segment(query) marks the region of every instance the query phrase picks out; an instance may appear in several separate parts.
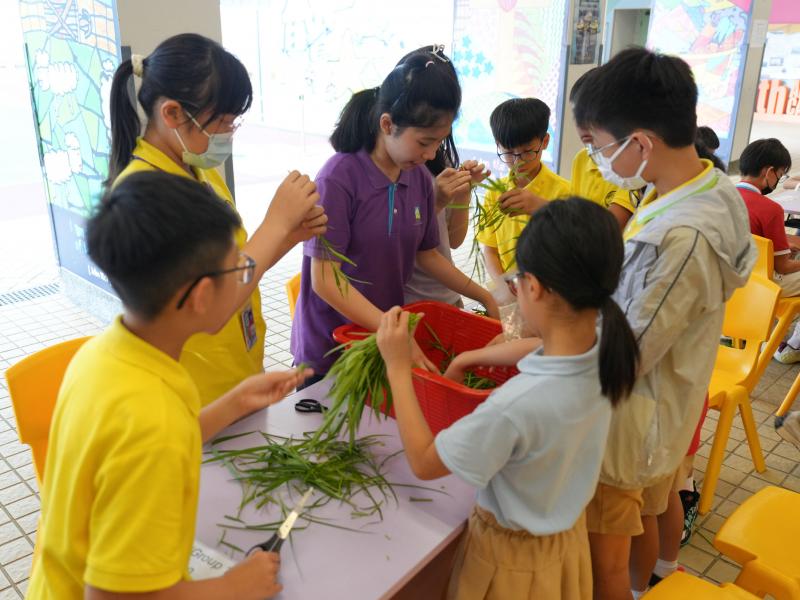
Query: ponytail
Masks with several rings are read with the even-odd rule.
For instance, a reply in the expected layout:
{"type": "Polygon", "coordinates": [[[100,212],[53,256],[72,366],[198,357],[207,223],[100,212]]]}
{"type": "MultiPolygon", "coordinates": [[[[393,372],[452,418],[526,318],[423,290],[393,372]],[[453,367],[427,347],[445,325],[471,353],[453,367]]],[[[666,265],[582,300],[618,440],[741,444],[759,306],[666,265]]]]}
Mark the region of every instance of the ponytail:
{"type": "Polygon", "coordinates": [[[115,73],[112,82],[110,98],[111,143],[108,178],[104,182],[104,187],[109,188],[120,173],[130,161],[141,129],[141,125],[135,105],[132,100],[129,85],[133,70],[131,59],[122,62],[115,73]]]}
{"type": "Polygon", "coordinates": [[[365,148],[369,152],[373,151],[376,141],[379,115],[374,114],[380,88],[375,87],[355,93],[344,107],[334,130],[330,138],[330,142],[336,152],[353,153],[365,148]]]}
{"type": "Polygon", "coordinates": [[[141,77],[141,84],[135,98],[132,93],[131,78],[134,68],[131,60],[122,61],[113,78],[110,101],[111,123],[111,148],[108,179],[104,183],[108,188],[130,161],[142,126],[136,111],[139,105],[148,119],[152,119],[160,99],[170,99],[180,103],[184,110],[194,115],[207,111],[202,127],[223,115],[242,115],[251,107],[253,92],[247,69],[238,59],[213,40],[197,34],[187,33],[173,36],[160,43],[150,55],[142,59],[140,72],[137,64],[137,77],[141,77]]]}
{"type": "Polygon", "coordinates": [[[630,395],[636,379],[639,361],[639,349],[634,335],[623,312],[615,301],[611,297],[607,297],[601,308],[602,320],[602,327],[599,352],[599,370],[602,392],[614,407],[622,400],[630,395]]]}
{"type": "Polygon", "coordinates": [[[376,146],[380,116],[388,113],[398,133],[405,127],[430,128],[448,117],[452,121],[457,114],[461,103],[461,90],[456,73],[448,58],[439,52],[437,47],[437,52],[411,52],[392,70],[379,87],[366,90],[354,94],[343,109],[330,139],[331,144],[337,152],[356,152],[360,150],[372,151],[376,146]]]}
{"type": "Polygon", "coordinates": [[[638,370],[639,352],[635,337],[621,309],[611,297],[619,284],[624,254],[624,246],[616,220],[607,209],[581,198],[571,198],[549,202],[529,221],[518,240],[516,250],[516,260],[520,270],[535,276],[543,286],[557,294],[576,311],[590,308],[599,310],[602,316],[602,326],[599,351],[599,371],[602,394],[615,406],[630,394],[633,388],[638,370]]]}

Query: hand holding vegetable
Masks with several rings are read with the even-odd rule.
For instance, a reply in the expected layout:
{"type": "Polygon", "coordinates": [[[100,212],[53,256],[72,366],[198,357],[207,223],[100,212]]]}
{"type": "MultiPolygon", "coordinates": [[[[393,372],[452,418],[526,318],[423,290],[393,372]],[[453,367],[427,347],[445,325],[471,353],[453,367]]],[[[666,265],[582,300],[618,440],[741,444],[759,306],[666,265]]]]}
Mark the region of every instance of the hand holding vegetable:
{"type": "Polygon", "coordinates": [[[321,207],[316,206],[320,198],[316,190],[316,185],[307,175],[303,175],[295,170],[290,173],[279,186],[267,211],[265,221],[272,224],[290,240],[297,242],[325,232],[325,224],[327,220],[321,207]]]}
{"type": "Polygon", "coordinates": [[[412,367],[412,353],[413,332],[409,332],[409,313],[396,306],[383,314],[377,334],[377,344],[386,366],[387,372],[394,370],[410,372],[412,367]]]}
{"type": "Polygon", "coordinates": [[[547,201],[539,196],[523,188],[514,188],[502,194],[498,199],[498,204],[504,213],[514,215],[530,215],[547,203],[547,201]]]}
{"type": "Polygon", "coordinates": [[[472,177],[469,171],[446,168],[435,178],[435,192],[436,208],[437,212],[446,208],[451,204],[465,204],[470,190],[472,177]]]}

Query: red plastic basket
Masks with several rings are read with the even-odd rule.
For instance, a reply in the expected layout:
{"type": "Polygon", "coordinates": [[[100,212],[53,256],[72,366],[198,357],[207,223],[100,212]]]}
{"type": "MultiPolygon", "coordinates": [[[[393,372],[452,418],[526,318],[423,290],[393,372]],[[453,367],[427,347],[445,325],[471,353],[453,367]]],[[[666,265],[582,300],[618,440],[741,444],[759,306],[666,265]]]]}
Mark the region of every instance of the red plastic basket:
{"type": "MultiPolygon", "coordinates": [[[[403,310],[425,314],[416,328],[415,338],[426,356],[438,366],[446,358],[443,352],[430,346],[433,338],[426,324],[434,331],[444,347],[452,350],[457,354],[485,346],[488,342],[503,331],[498,321],[459,309],[451,305],[432,301],[424,301],[406,305],[403,310]]],[[[434,435],[473,411],[490,394],[492,390],[476,390],[448,379],[439,374],[417,369],[413,369],[413,385],[423,413],[434,435]]],[[[500,385],[519,372],[515,367],[474,368],[476,375],[490,379],[500,385]]],[[[364,328],[348,323],[335,329],[332,336],[336,342],[344,344],[363,339],[364,328]]],[[[394,408],[388,414],[394,419],[394,408]]]]}

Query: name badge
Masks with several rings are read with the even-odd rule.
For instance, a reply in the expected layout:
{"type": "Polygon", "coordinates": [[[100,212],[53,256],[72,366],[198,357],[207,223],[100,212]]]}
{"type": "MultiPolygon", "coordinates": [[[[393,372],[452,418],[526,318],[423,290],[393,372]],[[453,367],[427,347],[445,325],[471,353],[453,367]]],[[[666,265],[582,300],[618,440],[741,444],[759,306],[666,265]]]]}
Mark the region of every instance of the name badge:
{"type": "Polygon", "coordinates": [[[257,340],[257,333],[252,306],[249,302],[241,313],[241,320],[245,344],[248,351],[252,349],[257,340]]]}

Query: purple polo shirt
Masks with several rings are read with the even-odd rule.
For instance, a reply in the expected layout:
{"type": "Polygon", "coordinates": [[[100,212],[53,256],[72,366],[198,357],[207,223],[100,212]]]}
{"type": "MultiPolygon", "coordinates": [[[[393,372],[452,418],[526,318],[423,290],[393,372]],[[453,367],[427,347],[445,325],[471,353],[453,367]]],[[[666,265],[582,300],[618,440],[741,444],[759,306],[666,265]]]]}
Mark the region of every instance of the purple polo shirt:
{"type": "MultiPolygon", "coordinates": [[[[404,287],[413,273],[417,252],[436,248],[440,243],[434,203],[434,195],[431,177],[424,165],[402,171],[396,183],[391,182],[374,163],[367,152],[362,150],[356,153],[337,153],[327,161],[316,178],[316,185],[329,220],[326,236],[335,249],[354,261],[358,267],[342,262],[342,270],[350,276],[369,283],[350,283],[382,311],[404,303],[404,287]]],[[[307,363],[319,374],[326,373],[337,357],[324,355],[336,345],[331,336],[333,329],[349,321],[313,292],[311,281],[311,258],[328,258],[317,238],[304,243],[301,290],[292,326],[291,349],[296,364],[307,363]]]]}

